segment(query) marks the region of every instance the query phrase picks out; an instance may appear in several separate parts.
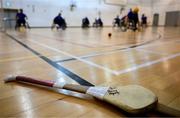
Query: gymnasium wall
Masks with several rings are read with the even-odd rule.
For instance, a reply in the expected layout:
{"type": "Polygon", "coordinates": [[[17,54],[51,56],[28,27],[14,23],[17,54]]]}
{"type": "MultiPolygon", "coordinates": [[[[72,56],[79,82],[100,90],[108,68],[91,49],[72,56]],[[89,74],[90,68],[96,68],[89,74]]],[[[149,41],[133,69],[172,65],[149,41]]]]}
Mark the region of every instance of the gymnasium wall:
{"type": "Polygon", "coordinates": [[[2,6],[1,2],[3,1],[0,1],[0,31],[2,31],[3,25],[3,12],[1,6],[2,6]]]}
{"type": "Polygon", "coordinates": [[[166,12],[173,11],[180,11],[180,0],[153,0],[153,14],[156,13],[160,14],[159,15],[159,25],[165,26],[163,25],[165,25],[165,22],[166,12]]]}
{"type": "MultiPolygon", "coordinates": [[[[93,23],[95,18],[99,16],[97,15],[100,14],[102,19],[104,23],[104,25],[108,26],[112,25],[112,22],[114,18],[118,14],[120,14],[120,6],[116,5],[106,4],[104,1],[106,0],[3,0],[3,4],[4,8],[12,8],[16,9],[23,8],[29,19],[28,20],[29,24],[34,27],[46,27],[51,25],[53,17],[54,18],[61,10],[63,16],[66,20],[68,26],[81,26],[81,21],[83,17],[87,16],[90,20],[91,24],[93,23]],[[76,7],[72,10],[69,5],[73,3],[75,3],[76,7]]],[[[124,16],[129,10],[129,8],[134,8],[132,7],[138,6],[140,9],[140,16],[142,13],[146,13],[148,17],[150,23],[152,20],[151,18],[152,14],[151,9],[152,7],[151,0],[128,0],[128,5],[125,9],[120,16],[124,16]]]]}

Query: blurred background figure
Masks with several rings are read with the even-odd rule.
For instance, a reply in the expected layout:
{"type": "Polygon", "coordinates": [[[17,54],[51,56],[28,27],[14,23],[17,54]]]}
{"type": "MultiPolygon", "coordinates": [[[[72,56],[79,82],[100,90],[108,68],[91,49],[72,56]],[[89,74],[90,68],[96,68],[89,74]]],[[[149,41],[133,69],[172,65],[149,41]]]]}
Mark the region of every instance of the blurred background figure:
{"type": "Polygon", "coordinates": [[[128,16],[128,22],[132,22],[133,20],[133,14],[134,16],[132,9],[130,9],[127,16],[128,16]]]}
{"type": "Polygon", "coordinates": [[[65,20],[61,15],[61,13],[59,13],[58,16],[55,17],[53,21],[53,23],[51,29],[54,29],[56,26],[57,29],[61,28],[61,29],[65,30],[67,26],[66,25],[66,21],[65,20]]]}
{"type": "Polygon", "coordinates": [[[90,23],[88,18],[86,17],[82,19],[82,28],[88,28],[90,23]]]}
{"type": "Polygon", "coordinates": [[[96,18],[93,24],[93,27],[103,27],[103,23],[100,17],[98,18],[96,18]]]}
{"type": "Polygon", "coordinates": [[[138,17],[139,8],[137,6],[135,9],[134,7],[133,13],[133,17],[132,17],[134,24],[134,30],[137,30],[138,28],[138,26],[137,26],[139,23],[139,15],[138,17]]]}
{"type": "Polygon", "coordinates": [[[26,15],[26,14],[23,13],[23,9],[19,9],[17,14],[16,15],[16,21],[15,30],[19,29],[22,25],[24,28],[30,28],[30,27],[26,20],[28,19],[26,15]]]}
{"type": "Polygon", "coordinates": [[[113,27],[117,27],[115,26],[120,27],[120,19],[118,14],[115,19],[114,17],[113,26],[113,27]]]}
{"type": "Polygon", "coordinates": [[[147,16],[144,14],[142,14],[141,21],[141,26],[143,27],[147,27],[147,16]]]}

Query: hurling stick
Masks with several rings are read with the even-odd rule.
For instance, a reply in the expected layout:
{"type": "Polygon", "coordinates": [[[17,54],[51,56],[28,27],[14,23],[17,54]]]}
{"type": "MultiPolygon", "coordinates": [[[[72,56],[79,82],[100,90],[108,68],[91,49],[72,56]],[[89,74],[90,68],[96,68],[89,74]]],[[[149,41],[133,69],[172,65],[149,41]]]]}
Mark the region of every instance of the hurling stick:
{"type": "Polygon", "coordinates": [[[7,78],[3,81],[7,82],[14,81],[26,82],[28,83],[40,85],[48,87],[63,89],[74,91],[91,95],[92,96],[103,101],[105,101],[111,104],[116,106],[121,109],[129,113],[136,114],[145,112],[153,109],[157,109],[160,112],[166,113],[166,112],[170,115],[175,116],[179,116],[179,111],[171,110],[170,112],[169,109],[163,109],[165,108],[161,105],[157,105],[158,99],[156,95],[154,93],[147,89],[141,86],[137,85],[132,85],[113,87],[99,87],[101,86],[93,87],[85,86],[69,84],[54,82],[50,81],[40,80],[28,77],[22,76],[12,76],[7,78]]]}

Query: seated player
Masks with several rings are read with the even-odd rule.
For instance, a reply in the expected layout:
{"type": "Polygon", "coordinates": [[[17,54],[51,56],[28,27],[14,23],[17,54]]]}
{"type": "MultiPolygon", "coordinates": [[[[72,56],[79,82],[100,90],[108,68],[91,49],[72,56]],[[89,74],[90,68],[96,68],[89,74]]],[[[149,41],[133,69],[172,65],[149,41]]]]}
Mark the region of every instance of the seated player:
{"type": "Polygon", "coordinates": [[[96,17],[95,20],[93,24],[93,27],[98,27],[98,19],[96,17]]]}
{"type": "Polygon", "coordinates": [[[145,14],[143,14],[141,18],[141,23],[142,27],[147,27],[147,18],[145,14]]]}
{"type": "Polygon", "coordinates": [[[138,26],[137,26],[139,23],[139,17],[138,16],[139,8],[136,7],[133,11],[133,15],[132,19],[134,24],[134,31],[138,29],[138,26]]]}
{"type": "Polygon", "coordinates": [[[127,29],[131,29],[135,31],[139,28],[138,27],[137,25],[139,24],[139,20],[138,16],[139,8],[136,7],[132,12],[132,10],[131,8],[127,16],[127,29]]]}
{"type": "Polygon", "coordinates": [[[103,23],[101,19],[102,18],[96,18],[94,24],[93,22],[93,27],[103,27],[103,23]]]}
{"type": "Polygon", "coordinates": [[[15,29],[20,28],[22,25],[24,28],[28,28],[26,27],[30,28],[27,22],[26,23],[27,18],[26,14],[24,14],[22,9],[20,9],[16,15],[16,24],[15,29]]]}
{"type": "Polygon", "coordinates": [[[86,17],[82,19],[82,28],[88,28],[90,23],[88,18],[86,17]]]}
{"type": "Polygon", "coordinates": [[[65,20],[61,15],[61,13],[59,13],[58,16],[55,17],[53,21],[53,23],[51,29],[55,28],[56,27],[57,29],[62,28],[64,30],[65,30],[67,26],[66,25],[66,21],[65,20]],[[57,25],[57,27],[55,26],[57,25]]]}
{"type": "Polygon", "coordinates": [[[134,13],[133,12],[131,8],[127,16],[128,18],[128,22],[132,22],[133,21],[133,17],[134,13]]]}
{"type": "Polygon", "coordinates": [[[118,14],[116,18],[114,18],[113,26],[115,27],[116,26],[120,27],[120,19],[118,14]]]}

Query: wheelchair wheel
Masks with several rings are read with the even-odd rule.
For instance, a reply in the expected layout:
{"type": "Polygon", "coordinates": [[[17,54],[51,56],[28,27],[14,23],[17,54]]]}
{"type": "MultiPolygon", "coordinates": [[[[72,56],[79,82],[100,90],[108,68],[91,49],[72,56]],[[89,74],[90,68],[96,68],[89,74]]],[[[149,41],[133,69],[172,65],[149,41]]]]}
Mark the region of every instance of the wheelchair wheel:
{"type": "Polygon", "coordinates": [[[122,32],[126,32],[127,30],[127,28],[123,26],[124,27],[121,26],[120,28],[122,32]]]}
{"type": "Polygon", "coordinates": [[[126,32],[127,30],[127,26],[124,21],[121,21],[120,23],[120,27],[121,31],[126,32]]]}
{"type": "Polygon", "coordinates": [[[62,28],[62,30],[65,30],[67,28],[66,25],[63,25],[62,28]]]}
{"type": "Polygon", "coordinates": [[[136,31],[137,30],[136,25],[134,21],[130,21],[132,22],[129,22],[129,29],[134,30],[132,31],[136,31]]]}

